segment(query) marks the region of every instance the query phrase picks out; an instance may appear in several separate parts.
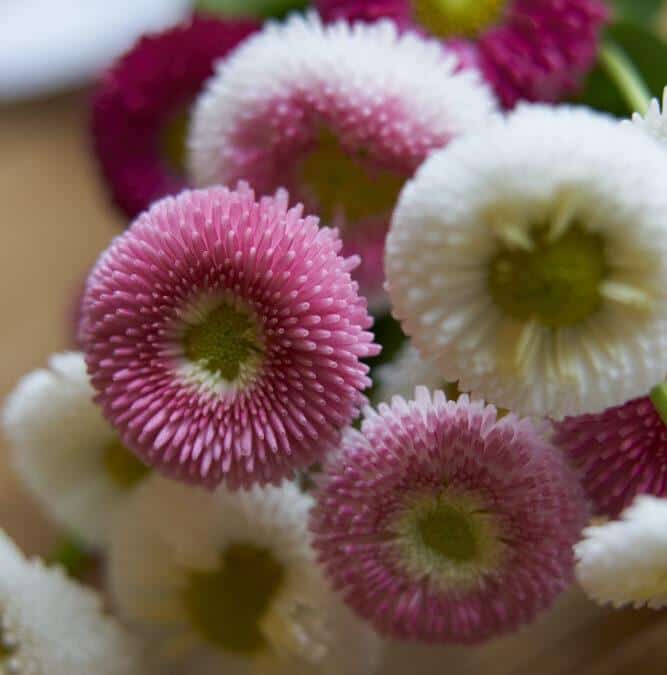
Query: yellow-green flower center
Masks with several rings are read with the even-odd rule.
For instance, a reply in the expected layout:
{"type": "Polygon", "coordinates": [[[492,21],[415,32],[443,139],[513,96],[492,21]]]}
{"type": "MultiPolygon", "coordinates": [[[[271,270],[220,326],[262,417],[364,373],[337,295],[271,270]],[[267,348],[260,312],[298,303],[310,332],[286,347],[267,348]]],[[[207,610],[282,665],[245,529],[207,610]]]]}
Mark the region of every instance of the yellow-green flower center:
{"type": "Polygon", "coordinates": [[[553,242],[546,228],[535,230],[532,238],[521,247],[503,245],[490,262],[488,278],[488,288],[493,299],[506,315],[523,321],[534,320],[543,325],[552,328],[571,326],[580,323],[596,312],[602,304],[601,286],[608,273],[605,257],[604,240],[599,234],[588,232],[575,225],[553,242]]]}
{"type": "Polygon", "coordinates": [[[494,24],[500,19],[506,4],[506,0],[412,0],[414,11],[417,21],[435,35],[443,37],[475,37],[494,24]]]}
{"type": "Polygon", "coordinates": [[[169,117],[162,130],[160,146],[169,166],[178,174],[183,175],[186,173],[187,140],[190,117],[189,107],[185,106],[183,109],[169,117]]]}
{"type": "Polygon", "coordinates": [[[104,450],[103,457],[103,463],[107,474],[116,485],[122,489],[130,489],[146,477],[149,472],[149,468],[140,461],[136,455],[129,450],[121,443],[120,439],[116,439],[108,444],[104,450]]]}
{"type": "Polygon", "coordinates": [[[392,171],[371,166],[364,152],[360,151],[353,155],[343,149],[338,140],[331,132],[324,130],[320,133],[316,148],[305,157],[300,168],[300,180],[306,191],[318,202],[320,214],[326,222],[330,222],[336,215],[342,215],[349,221],[358,221],[369,217],[385,215],[393,210],[404,181],[404,177],[392,171]]]}
{"type": "Polygon", "coordinates": [[[263,353],[260,328],[252,316],[246,311],[233,306],[224,301],[216,308],[208,313],[202,321],[188,328],[183,338],[183,346],[186,357],[206,370],[221,377],[228,382],[234,382],[240,375],[243,367],[257,362],[263,353]]]}
{"type": "Polygon", "coordinates": [[[2,663],[6,662],[8,666],[12,662],[12,658],[17,653],[19,646],[17,638],[12,632],[2,626],[0,621],[0,672],[2,672],[2,663]]]}
{"type": "Polygon", "coordinates": [[[482,575],[496,568],[505,549],[498,520],[490,513],[485,510],[479,500],[451,493],[446,489],[439,494],[422,496],[407,504],[393,527],[408,572],[420,578],[426,574],[433,575],[433,579],[445,588],[469,588],[479,583],[482,575]]]}
{"type": "Polygon", "coordinates": [[[245,543],[237,543],[229,546],[221,556],[219,569],[208,572],[196,572],[191,575],[183,596],[185,608],[193,626],[203,640],[224,651],[247,656],[256,654],[266,647],[266,641],[261,629],[261,622],[284,583],[285,568],[268,549],[245,543]]]}

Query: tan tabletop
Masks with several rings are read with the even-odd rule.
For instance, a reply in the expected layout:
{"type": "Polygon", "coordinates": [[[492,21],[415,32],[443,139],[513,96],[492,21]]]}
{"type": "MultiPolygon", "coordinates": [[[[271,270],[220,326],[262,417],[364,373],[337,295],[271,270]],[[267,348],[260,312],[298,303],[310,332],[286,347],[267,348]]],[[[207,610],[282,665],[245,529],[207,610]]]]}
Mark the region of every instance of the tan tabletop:
{"type": "MultiPolygon", "coordinates": [[[[78,283],[103,247],[124,221],[108,204],[87,148],[85,94],[74,94],[51,100],[0,108],[0,400],[23,373],[44,364],[49,354],[67,347],[67,310],[78,283]]],[[[596,607],[575,590],[562,599],[554,610],[528,630],[477,649],[392,648],[383,674],[430,675],[663,675],[667,674],[667,614],[645,611],[610,612],[596,607]]],[[[7,462],[4,442],[0,440],[0,525],[30,553],[46,553],[53,544],[54,532],[46,519],[16,483],[7,462]]]]}

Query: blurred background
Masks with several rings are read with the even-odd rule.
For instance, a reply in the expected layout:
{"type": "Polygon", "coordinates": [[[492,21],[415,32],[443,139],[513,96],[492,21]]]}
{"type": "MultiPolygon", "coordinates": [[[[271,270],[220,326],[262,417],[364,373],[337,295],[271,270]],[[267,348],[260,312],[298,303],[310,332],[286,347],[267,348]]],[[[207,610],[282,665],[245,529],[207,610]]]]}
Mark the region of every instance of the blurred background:
{"type": "MultiPolygon", "coordinates": [[[[88,133],[89,86],[97,74],[144,32],[157,30],[176,22],[190,10],[190,0],[0,0],[0,293],[1,321],[0,401],[23,374],[45,363],[49,354],[71,346],[70,321],[77,291],[87,270],[112,236],[126,225],[123,217],[110,206],[90,153],[88,133]]],[[[596,607],[575,590],[561,600],[556,609],[527,631],[474,650],[396,648],[389,660],[392,673],[466,675],[657,675],[667,673],[667,614],[647,611],[610,612],[596,607]]],[[[44,516],[14,480],[7,462],[5,442],[0,438],[0,525],[29,553],[48,554],[57,537],[44,516]]],[[[656,11],[655,34],[667,35],[667,14],[656,11]]],[[[663,82],[667,81],[667,60],[660,64],[663,82]]]]}

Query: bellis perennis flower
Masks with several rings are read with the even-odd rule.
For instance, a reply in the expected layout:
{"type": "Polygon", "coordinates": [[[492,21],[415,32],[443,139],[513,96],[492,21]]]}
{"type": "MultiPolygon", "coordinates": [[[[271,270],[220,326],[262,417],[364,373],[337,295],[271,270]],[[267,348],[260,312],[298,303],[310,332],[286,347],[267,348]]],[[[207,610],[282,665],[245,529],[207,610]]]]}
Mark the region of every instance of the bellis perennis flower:
{"type": "Polygon", "coordinates": [[[387,279],[395,314],[424,357],[433,361],[446,381],[458,381],[462,390],[516,412],[556,418],[601,410],[644,394],[663,379],[667,366],[667,194],[663,184],[667,169],[667,153],[651,139],[587,109],[526,106],[486,131],[457,140],[431,156],[402,193],[387,242],[387,279]]]}
{"type": "Polygon", "coordinates": [[[667,607],[667,500],[648,496],[640,496],[623,514],[621,520],[587,528],[584,533],[584,538],[576,547],[578,580],[588,594],[600,603],[610,603],[618,607],[625,605],[641,606],[646,605],[655,608],[667,607]]]}
{"type": "Polygon", "coordinates": [[[400,397],[367,412],[361,433],[350,430],[339,453],[328,462],[316,493],[316,506],[311,517],[314,545],[330,579],[351,606],[385,635],[428,642],[474,643],[514,629],[533,618],[570,584],[574,569],[572,549],[586,520],[586,508],[575,476],[530,421],[510,415],[498,421],[495,407],[469,401],[466,395],[448,403],[442,391],[431,396],[425,388],[418,388],[416,402],[407,402],[400,397]]]}
{"type": "Polygon", "coordinates": [[[82,353],[65,353],[54,355],[50,360],[48,369],[40,369],[24,377],[7,400],[3,413],[3,426],[12,446],[12,461],[20,477],[33,495],[60,524],[89,547],[100,550],[106,545],[110,518],[118,504],[126,497],[130,489],[144,478],[149,470],[120,441],[119,437],[93,401],[94,392],[90,384],[82,353]]]}
{"type": "Polygon", "coordinates": [[[148,207],[156,199],[178,192],[186,186],[184,171],[184,147],[190,105],[205,81],[211,75],[215,63],[259,26],[251,21],[224,21],[204,16],[195,16],[190,19],[161,33],[144,37],[103,75],[94,95],[92,107],[92,129],[97,157],[115,202],[128,216],[133,217],[148,207]]]}
{"type": "Polygon", "coordinates": [[[208,492],[154,476],[136,491],[120,512],[114,530],[110,562],[111,594],[122,616],[147,640],[150,654],[169,672],[205,675],[373,675],[380,641],[328,591],[314,560],[307,531],[307,515],[312,500],[293,485],[232,493],[223,488],[208,492]]]}
{"type": "Polygon", "coordinates": [[[456,73],[457,57],[445,54],[437,43],[407,34],[400,37],[393,23],[383,22],[375,26],[339,24],[325,27],[313,16],[293,16],[284,25],[272,24],[243,44],[227,61],[222,62],[196,105],[190,136],[190,169],[197,185],[232,184],[245,179],[259,192],[266,195],[284,186],[327,224],[340,228],[346,252],[361,254],[363,263],[355,275],[373,307],[384,305],[382,256],[386,230],[401,187],[432,149],[444,146],[450,139],[485,125],[496,107],[490,91],[474,73],[456,73]]]}
{"type": "Polygon", "coordinates": [[[340,19],[374,21],[382,17],[393,18],[401,28],[413,28],[441,38],[447,46],[460,52],[469,64],[477,66],[496,90],[505,105],[511,108],[519,99],[554,101],[575,90],[584,76],[595,63],[600,30],[609,14],[609,10],[604,0],[316,0],[316,5],[326,20],[340,19]]]}
{"type": "Polygon", "coordinates": [[[105,414],[119,430],[123,441],[145,460],[171,476],[212,486],[224,480],[233,488],[258,483],[275,483],[320,459],[338,439],[340,430],[355,418],[364,400],[361,390],[369,386],[368,367],[359,361],[380,351],[368,329],[373,323],[350,275],[359,259],[340,257],[341,243],[335,231],[319,228],[317,218],[303,216],[301,206],[289,209],[285,192],[256,202],[253,192],[243,185],[236,191],[220,188],[189,192],[159,202],[110,246],[91,274],[83,303],[82,336],[92,380],[105,414]]]}
{"type": "Polygon", "coordinates": [[[104,614],[101,597],[69,580],[60,569],[49,569],[39,560],[27,561],[8,538],[0,530],[0,672],[4,675],[132,675],[145,675],[146,671],[136,644],[115,621],[104,614]]]}

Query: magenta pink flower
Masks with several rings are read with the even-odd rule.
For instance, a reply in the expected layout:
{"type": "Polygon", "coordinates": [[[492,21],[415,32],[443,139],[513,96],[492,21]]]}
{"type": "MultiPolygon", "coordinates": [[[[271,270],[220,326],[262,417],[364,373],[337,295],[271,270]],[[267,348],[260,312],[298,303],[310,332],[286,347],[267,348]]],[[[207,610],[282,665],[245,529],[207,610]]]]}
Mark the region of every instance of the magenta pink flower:
{"type": "Polygon", "coordinates": [[[213,71],[213,64],[257,28],[258,24],[248,21],[223,21],[210,17],[195,16],[188,21],[162,33],[144,37],[102,77],[92,101],[92,127],[95,151],[115,202],[129,217],[134,217],[158,198],[179,192],[186,184],[182,163],[182,157],[188,109],[194,98],[213,71]]]}
{"type": "Polygon", "coordinates": [[[373,323],[350,275],[359,259],[340,257],[341,242],[334,230],[319,229],[316,217],[303,217],[301,205],[288,210],[286,192],[256,202],[252,191],[243,185],[235,192],[222,188],[187,192],[158,202],[109,247],[91,274],[83,304],[82,337],[92,381],[106,416],[120,431],[123,441],[149,464],[174,477],[213,486],[224,480],[232,488],[277,482],[323,457],[343,428],[355,418],[364,399],[360,391],[369,386],[368,367],[359,361],[380,351],[368,329],[373,323]]]}
{"type": "Polygon", "coordinates": [[[511,108],[521,99],[532,101],[557,101],[575,91],[596,60],[600,30],[609,16],[609,11],[604,0],[470,0],[455,3],[439,0],[317,0],[316,4],[326,21],[339,19],[373,21],[383,17],[393,18],[401,28],[412,27],[439,37],[465,55],[466,65],[475,62],[496,91],[505,106],[511,108]]]}
{"type": "Polygon", "coordinates": [[[344,439],[341,451],[330,460],[319,485],[311,521],[315,548],[334,586],[342,592],[348,604],[386,636],[435,643],[475,643],[516,628],[547,607],[573,579],[573,548],[586,521],[586,507],[578,481],[561,456],[529,422],[510,415],[498,420],[496,408],[462,398],[447,402],[442,391],[431,395],[421,386],[415,402],[406,403],[400,396],[368,413],[360,433],[351,430],[344,439]]]}
{"type": "Polygon", "coordinates": [[[245,179],[260,193],[268,194],[283,186],[322,218],[324,224],[340,228],[345,253],[360,254],[363,262],[355,275],[374,309],[384,309],[388,303],[382,288],[384,243],[390,219],[401,188],[432,150],[444,146],[453,138],[486,126],[497,109],[493,94],[476,72],[456,72],[458,60],[444,54],[439,44],[408,33],[400,37],[391,21],[353,27],[343,23],[325,28],[315,14],[304,17],[295,14],[282,25],[272,24],[248,40],[220,65],[196,104],[191,128],[189,165],[196,185],[232,184],[245,179]]]}
{"type": "Polygon", "coordinates": [[[599,414],[589,414],[568,418],[555,424],[554,442],[569,454],[579,469],[584,487],[593,503],[596,514],[617,517],[639,494],[649,494],[667,498],[667,427],[651,398],[647,396],[633,400],[623,405],[611,408],[599,414]]]}

